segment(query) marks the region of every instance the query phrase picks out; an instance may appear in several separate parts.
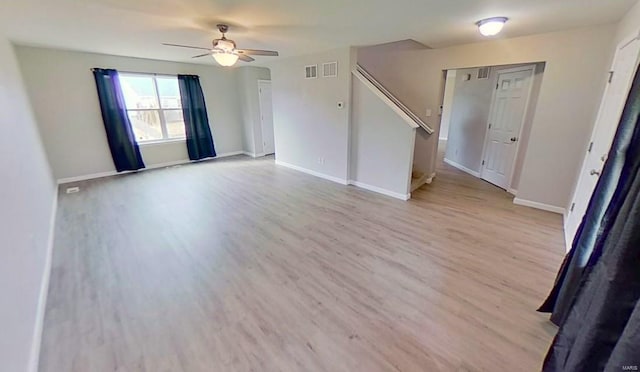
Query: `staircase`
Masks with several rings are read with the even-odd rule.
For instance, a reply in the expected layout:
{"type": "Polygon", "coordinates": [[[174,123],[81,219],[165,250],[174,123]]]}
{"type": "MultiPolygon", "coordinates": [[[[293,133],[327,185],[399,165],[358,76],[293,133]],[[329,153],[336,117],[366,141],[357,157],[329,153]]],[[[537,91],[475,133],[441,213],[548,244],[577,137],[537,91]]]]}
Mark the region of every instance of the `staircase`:
{"type": "Polygon", "coordinates": [[[420,171],[414,169],[412,172],[411,186],[410,190],[412,192],[424,185],[426,184],[430,184],[432,181],[435,175],[434,174],[430,175],[424,173],[420,171]]]}
{"type": "MultiPolygon", "coordinates": [[[[416,146],[417,131],[422,130],[431,136],[435,130],[413,112],[360,65],[356,64],[352,71],[353,77],[352,81],[353,101],[351,108],[352,122],[350,183],[357,186],[405,200],[411,198],[411,192],[432,180],[434,175],[415,168],[414,153],[416,146]]],[[[424,139],[424,133],[418,136],[424,139]]]]}

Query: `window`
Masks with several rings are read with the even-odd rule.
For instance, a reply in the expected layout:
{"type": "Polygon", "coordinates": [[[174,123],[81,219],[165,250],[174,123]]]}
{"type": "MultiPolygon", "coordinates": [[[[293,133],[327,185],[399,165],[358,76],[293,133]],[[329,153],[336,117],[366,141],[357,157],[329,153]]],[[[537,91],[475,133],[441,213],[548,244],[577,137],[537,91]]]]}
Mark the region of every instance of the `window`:
{"type": "Polygon", "coordinates": [[[152,142],[158,142],[185,138],[185,131],[178,80],[176,76],[119,73],[119,75],[128,115],[136,138],[139,143],[152,142]]]}

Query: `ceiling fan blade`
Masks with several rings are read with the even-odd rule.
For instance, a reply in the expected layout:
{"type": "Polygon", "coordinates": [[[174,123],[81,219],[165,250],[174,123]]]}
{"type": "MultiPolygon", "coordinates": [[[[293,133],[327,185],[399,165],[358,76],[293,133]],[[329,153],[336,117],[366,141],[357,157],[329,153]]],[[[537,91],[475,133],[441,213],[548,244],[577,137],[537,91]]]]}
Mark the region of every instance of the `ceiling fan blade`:
{"type": "Polygon", "coordinates": [[[245,62],[251,62],[255,60],[255,59],[247,55],[242,54],[238,54],[239,59],[245,62]]]}
{"type": "Polygon", "coordinates": [[[162,45],[169,46],[187,48],[196,49],[209,50],[210,52],[211,48],[208,48],[191,46],[176,44],[166,43],[162,43],[162,45]]]}
{"type": "Polygon", "coordinates": [[[199,55],[194,56],[191,58],[198,58],[206,56],[209,56],[213,54],[210,52],[208,53],[207,53],[199,55]]]}
{"type": "Polygon", "coordinates": [[[267,56],[279,56],[279,53],[276,51],[261,50],[251,49],[237,49],[236,51],[240,54],[250,55],[267,56]]]}

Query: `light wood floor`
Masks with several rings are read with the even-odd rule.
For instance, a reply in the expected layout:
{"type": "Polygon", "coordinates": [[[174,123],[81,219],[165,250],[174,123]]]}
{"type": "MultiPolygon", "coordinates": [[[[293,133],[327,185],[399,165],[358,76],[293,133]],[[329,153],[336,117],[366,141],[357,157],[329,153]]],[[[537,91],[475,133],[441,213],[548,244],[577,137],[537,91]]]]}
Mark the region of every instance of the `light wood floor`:
{"type": "Polygon", "coordinates": [[[274,165],[273,160],[241,157],[80,183],[81,193],[60,196],[53,267],[47,307],[40,365],[40,371],[368,371],[537,371],[555,330],[544,315],[534,312],[552,285],[564,251],[560,215],[513,205],[507,193],[443,164],[433,184],[416,191],[411,201],[403,202],[353,187],[347,187],[274,165]]]}

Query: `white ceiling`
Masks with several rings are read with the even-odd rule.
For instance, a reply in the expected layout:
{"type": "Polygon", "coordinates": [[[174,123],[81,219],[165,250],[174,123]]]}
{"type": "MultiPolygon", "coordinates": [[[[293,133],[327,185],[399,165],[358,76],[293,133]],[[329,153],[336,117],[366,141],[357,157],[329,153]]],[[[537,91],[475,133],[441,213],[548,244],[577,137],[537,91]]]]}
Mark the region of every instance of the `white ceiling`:
{"type": "MultiPolygon", "coordinates": [[[[314,0],[38,0],[2,0],[0,7],[0,26],[8,37],[15,43],[165,60],[214,64],[208,57],[192,61],[191,56],[199,53],[185,49],[162,46],[162,42],[186,44],[208,47],[211,39],[219,37],[215,23],[225,22],[232,26],[228,37],[235,40],[240,48],[269,49],[278,50],[283,57],[305,54],[339,47],[368,45],[407,39],[413,39],[432,47],[439,47],[482,40],[474,24],[477,20],[492,16],[506,16],[511,18],[500,37],[511,37],[616,22],[637,0],[314,0]]],[[[268,57],[258,57],[257,65],[273,60],[268,57]]]]}

